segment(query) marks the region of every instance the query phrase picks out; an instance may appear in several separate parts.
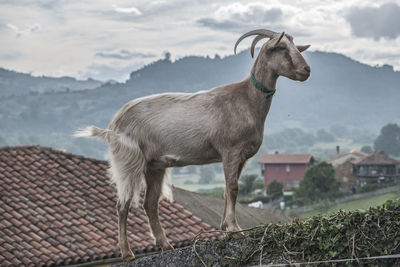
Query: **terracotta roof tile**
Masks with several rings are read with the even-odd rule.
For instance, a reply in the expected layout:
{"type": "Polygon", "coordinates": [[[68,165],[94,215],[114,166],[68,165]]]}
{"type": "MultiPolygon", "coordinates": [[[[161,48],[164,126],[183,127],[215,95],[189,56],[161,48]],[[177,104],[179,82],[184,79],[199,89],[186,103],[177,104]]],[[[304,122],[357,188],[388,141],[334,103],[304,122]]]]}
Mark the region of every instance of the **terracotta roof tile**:
{"type": "MultiPolygon", "coordinates": [[[[115,210],[116,197],[114,188],[110,184],[106,176],[107,162],[83,157],[39,146],[0,147],[0,261],[2,266],[25,265],[64,265],[82,263],[120,256],[117,240],[117,218],[115,210]]],[[[160,220],[165,229],[168,238],[175,247],[189,244],[191,238],[202,228],[209,231],[212,227],[198,218],[178,204],[160,201],[160,220]]],[[[141,253],[160,250],[155,245],[149,231],[148,220],[143,209],[131,209],[128,220],[129,239],[134,253],[141,253]]],[[[209,238],[216,238],[217,234],[213,234],[209,238]]]]}

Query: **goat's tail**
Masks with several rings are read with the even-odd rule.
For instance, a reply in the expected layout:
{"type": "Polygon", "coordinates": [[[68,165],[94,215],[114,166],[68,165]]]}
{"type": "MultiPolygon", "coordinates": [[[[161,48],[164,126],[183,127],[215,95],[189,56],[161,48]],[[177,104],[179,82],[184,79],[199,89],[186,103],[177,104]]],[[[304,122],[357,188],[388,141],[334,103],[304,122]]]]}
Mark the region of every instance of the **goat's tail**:
{"type": "Polygon", "coordinates": [[[99,138],[103,140],[110,141],[110,137],[115,134],[112,130],[106,129],[102,129],[95,126],[88,126],[75,132],[73,134],[74,137],[95,137],[99,138]]]}
{"type": "Polygon", "coordinates": [[[118,201],[122,206],[129,201],[135,208],[139,206],[140,194],[146,187],[145,178],[146,167],[147,163],[144,155],[137,142],[132,140],[128,142],[126,138],[122,135],[117,139],[113,139],[110,144],[110,167],[108,171],[112,184],[115,184],[117,191],[118,201]]]}

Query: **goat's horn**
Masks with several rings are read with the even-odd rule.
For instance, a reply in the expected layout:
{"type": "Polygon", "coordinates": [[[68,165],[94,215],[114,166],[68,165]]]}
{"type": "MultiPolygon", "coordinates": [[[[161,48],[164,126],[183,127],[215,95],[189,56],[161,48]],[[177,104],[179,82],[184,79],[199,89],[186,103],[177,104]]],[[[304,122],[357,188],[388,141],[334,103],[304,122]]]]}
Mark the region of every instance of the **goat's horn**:
{"type": "Polygon", "coordinates": [[[254,56],[254,50],[257,43],[259,41],[262,39],[266,38],[268,37],[263,35],[259,35],[255,37],[252,43],[251,48],[251,55],[253,59],[254,56]]]}
{"type": "Polygon", "coordinates": [[[236,55],[236,49],[239,43],[245,38],[252,35],[262,35],[271,38],[273,38],[273,36],[275,32],[268,30],[262,29],[258,29],[246,33],[239,38],[236,43],[234,47],[234,52],[236,55]]]}
{"type": "Polygon", "coordinates": [[[285,32],[282,32],[282,33],[277,41],[274,46],[277,46],[285,34],[285,32]]]}

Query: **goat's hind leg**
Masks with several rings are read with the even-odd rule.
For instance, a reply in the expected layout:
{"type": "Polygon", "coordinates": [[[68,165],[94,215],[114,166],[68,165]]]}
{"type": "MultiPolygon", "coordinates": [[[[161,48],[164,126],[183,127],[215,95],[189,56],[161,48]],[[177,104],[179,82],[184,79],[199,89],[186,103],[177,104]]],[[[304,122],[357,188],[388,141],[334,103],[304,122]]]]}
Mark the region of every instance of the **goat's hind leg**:
{"type": "Polygon", "coordinates": [[[148,217],[151,230],[154,236],[157,246],[161,247],[162,250],[171,250],[175,248],[171,245],[168,241],[159,220],[158,205],[162,191],[163,180],[164,180],[165,169],[148,169],[145,176],[147,185],[146,194],[144,202],[144,208],[148,217]]]}
{"type": "Polygon", "coordinates": [[[123,204],[122,204],[118,200],[117,207],[118,219],[119,243],[123,261],[127,262],[132,260],[136,258],[135,257],[129,246],[127,238],[127,219],[129,211],[131,201],[130,199],[123,204]]]}

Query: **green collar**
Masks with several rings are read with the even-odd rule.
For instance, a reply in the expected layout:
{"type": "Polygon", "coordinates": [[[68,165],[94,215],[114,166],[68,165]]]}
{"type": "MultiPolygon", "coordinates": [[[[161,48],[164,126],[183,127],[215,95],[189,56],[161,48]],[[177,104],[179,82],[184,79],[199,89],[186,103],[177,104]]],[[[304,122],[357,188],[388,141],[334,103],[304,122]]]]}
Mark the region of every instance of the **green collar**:
{"type": "Polygon", "coordinates": [[[266,94],[266,99],[268,99],[272,97],[276,91],[277,90],[271,90],[265,87],[258,81],[256,79],[254,75],[255,74],[251,74],[251,79],[254,86],[262,92],[266,94]]]}

